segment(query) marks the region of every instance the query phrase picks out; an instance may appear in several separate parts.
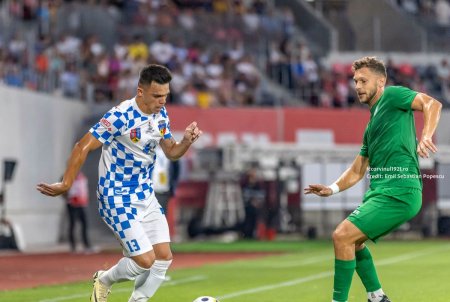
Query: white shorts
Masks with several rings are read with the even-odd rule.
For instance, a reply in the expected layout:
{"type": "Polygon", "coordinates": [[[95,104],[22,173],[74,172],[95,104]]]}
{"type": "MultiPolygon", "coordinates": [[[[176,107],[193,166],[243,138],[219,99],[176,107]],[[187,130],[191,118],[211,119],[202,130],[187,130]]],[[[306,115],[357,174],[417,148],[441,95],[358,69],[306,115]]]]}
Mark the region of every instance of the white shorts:
{"type": "Polygon", "coordinates": [[[132,202],[128,204],[109,204],[102,202],[99,203],[99,209],[100,215],[104,221],[114,233],[116,237],[122,245],[124,255],[128,257],[143,254],[153,249],[152,246],[159,243],[170,242],[170,237],[168,224],[162,208],[153,193],[148,199],[132,202]]]}

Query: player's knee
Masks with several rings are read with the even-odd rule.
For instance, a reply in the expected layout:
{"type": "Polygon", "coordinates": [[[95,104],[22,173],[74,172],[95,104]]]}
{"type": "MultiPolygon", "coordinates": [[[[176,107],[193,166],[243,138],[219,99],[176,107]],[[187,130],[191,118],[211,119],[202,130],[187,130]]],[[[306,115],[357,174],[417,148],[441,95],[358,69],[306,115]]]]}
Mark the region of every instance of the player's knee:
{"type": "Polygon", "coordinates": [[[157,260],[170,261],[173,259],[172,253],[170,247],[171,246],[167,243],[160,243],[162,244],[157,244],[153,246],[156,257],[157,260]]]}
{"type": "Polygon", "coordinates": [[[138,256],[132,257],[136,264],[145,269],[150,269],[150,268],[153,264],[155,260],[155,257],[153,253],[148,252],[148,253],[143,254],[138,256]]]}
{"type": "Polygon", "coordinates": [[[338,227],[333,233],[332,235],[332,239],[335,244],[339,243],[343,243],[347,241],[348,237],[348,232],[345,231],[345,229],[341,228],[338,227]]]}
{"type": "Polygon", "coordinates": [[[168,261],[172,261],[173,260],[173,256],[171,252],[167,252],[169,253],[164,253],[160,255],[159,254],[158,260],[168,261]]]}

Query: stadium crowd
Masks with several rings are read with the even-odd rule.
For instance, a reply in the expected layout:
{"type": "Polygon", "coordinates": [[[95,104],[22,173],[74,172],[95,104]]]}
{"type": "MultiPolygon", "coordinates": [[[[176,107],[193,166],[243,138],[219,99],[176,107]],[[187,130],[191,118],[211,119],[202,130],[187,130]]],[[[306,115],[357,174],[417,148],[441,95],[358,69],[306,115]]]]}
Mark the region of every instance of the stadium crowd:
{"type": "Polygon", "coordinates": [[[450,2],[447,0],[391,0],[391,2],[408,13],[436,21],[440,26],[450,27],[450,2]]]}
{"type": "MultiPolygon", "coordinates": [[[[287,9],[276,9],[265,1],[233,1],[232,7],[227,0],[169,1],[160,0],[144,1],[86,1],[90,5],[102,6],[107,14],[119,24],[118,33],[113,41],[106,41],[97,34],[83,32],[81,28],[82,19],[78,7],[84,1],[40,1],[25,1],[9,1],[2,6],[1,14],[21,23],[9,32],[2,31],[0,38],[0,83],[95,102],[116,102],[133,96],[136,90],[138,72],[144,65],[153,62],[165,65],[171,69],[173,74],[170,103],[206,108],[221,106],[247,106],[263,104],[261,91],[268,88],[261,86],[263,78],[269,78],[291,91],[294,96],[313,106],[328,107],[347,107],[358,105],[352,87],[352,75],[349,65],[323,66],[304,39],[298,38],[292,13],[287,9]],[[56,30],[58,11],[63,9],[69,10],[66,20],[66,33],[56,30]],[[153,29],[149,32],[136,30],[136,28],[153,29]]],[[[388,63],[391,83],[410,86],[415,89],[429,93],[449,102],[450,66],[445,59],[437,66],[425,66],[397,65],[393,62],[388,63]]]]}

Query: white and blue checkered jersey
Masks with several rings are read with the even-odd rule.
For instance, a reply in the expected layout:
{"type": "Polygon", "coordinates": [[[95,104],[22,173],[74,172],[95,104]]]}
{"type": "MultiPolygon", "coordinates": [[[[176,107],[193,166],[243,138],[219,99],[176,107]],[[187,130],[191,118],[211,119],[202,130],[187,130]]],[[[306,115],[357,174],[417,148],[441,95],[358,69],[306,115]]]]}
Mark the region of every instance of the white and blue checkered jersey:
{"type": "Polygon", "coordinates": [[[138,107],[134,98],[124,102],[108,111],[99,122],[89,130],[103,145],[102,152],[99,164],[99,179],[97,191],[98,198],[102,203],[111,205],[126,204],[137,201],[147,199],[153,192],[151,177],[156,157],[155,148],[162,138],[167,139],[172,137],[170,130],[170,121],[164,106],[158,114],[145,114],[138,107]]]}

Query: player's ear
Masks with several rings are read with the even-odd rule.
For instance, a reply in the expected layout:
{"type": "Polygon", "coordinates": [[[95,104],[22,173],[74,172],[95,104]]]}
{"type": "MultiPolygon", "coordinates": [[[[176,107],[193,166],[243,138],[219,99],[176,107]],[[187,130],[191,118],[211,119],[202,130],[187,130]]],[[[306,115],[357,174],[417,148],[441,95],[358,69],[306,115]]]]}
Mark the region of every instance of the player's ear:
{"type": "Polygon", "coordinates": [[[142,88],[138,86],[137,91],[137,95],[138,97],[142,97],[143,95],[143,89],[142,88]]]}
{"type": "Polygon", "coordinates": [[[386,84],[386,77],[382,76],[380,76],[377,81],[377,83],[380,88],[385,86],[386,84]]]}

